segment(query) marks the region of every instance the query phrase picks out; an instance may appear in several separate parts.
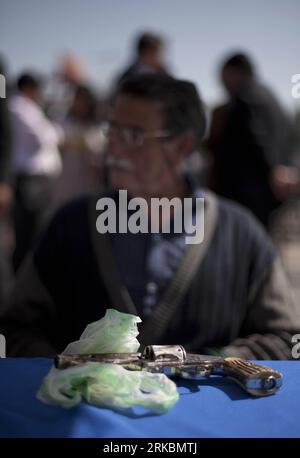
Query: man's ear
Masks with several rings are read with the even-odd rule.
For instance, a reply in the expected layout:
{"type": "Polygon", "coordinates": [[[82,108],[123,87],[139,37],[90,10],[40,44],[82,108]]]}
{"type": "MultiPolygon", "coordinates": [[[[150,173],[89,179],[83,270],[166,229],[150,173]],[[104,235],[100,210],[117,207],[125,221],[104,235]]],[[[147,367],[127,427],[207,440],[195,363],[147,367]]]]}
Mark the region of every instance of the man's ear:
{"type": "Polygon", "coordinates": [[[188,155],[192,152],[194,144],[194,135],[191,131],[187,131],[178,135],[173,141],[172,147],[173,145],[174,159],[175,157],[177,163],[181,163],[184,159],[186,159],[188,155]]]}

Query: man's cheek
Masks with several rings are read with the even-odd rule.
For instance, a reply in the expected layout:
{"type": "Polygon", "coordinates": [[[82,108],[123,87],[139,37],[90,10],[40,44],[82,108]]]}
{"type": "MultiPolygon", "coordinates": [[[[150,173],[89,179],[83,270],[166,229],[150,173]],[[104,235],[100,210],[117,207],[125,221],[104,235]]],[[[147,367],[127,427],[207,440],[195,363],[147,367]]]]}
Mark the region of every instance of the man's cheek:
{"type": "Polygon", "coordinates": [[[128,174],[125,174],[125,171],[115,170],[111,172],[110,177],[110,181],[112,186],[116,188],[125,188],[126,190],[128,179],[128,174]]]}
{"type": "Polygon", "coordinates": [[[156,157],[148,160],[146,157],[142,157],[143,160],[136,161],[136,171],[137,179],[142,182],[144,181],[148,182],[151,181],[156,180],[159,178],[162,168],[162,164],[160,164],[156,157]]]}

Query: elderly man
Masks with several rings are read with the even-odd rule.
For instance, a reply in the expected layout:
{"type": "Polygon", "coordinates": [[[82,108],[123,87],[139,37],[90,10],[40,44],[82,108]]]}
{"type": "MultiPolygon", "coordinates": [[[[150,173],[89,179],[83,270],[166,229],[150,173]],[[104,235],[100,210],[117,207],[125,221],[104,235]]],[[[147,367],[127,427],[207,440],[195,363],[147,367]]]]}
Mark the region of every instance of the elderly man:
{"type": "MultiPolygon", "coordinates": [[[[138,314],[143,320],[140,330],[140,342],[158,344],[182,344],[189,350],[209,353],[261,359],[287,359],[291,357],[291,336],[300,330],[299,316],[293,305],[283,271],[269,239],[260,225],[248,211],[199,187],[182,173],[182,164],[202,137],[205,129],[205,117],[203,107],[194,85],[165,76],[143,75],[125,81],[119,89],[106,131],[109,142],[109,163],[112,192],[75,201],[60,210],[54,218],[20,273],[10,302],[0,318],[0,332],[6,336],[8,355],[52,355],[64,349],[68,342],[77,340],[86,325],[102,317],[106,309],[112,307],[121,311],[138,314]],[[104,195],[117,203],[118,190],[127,190],[130,199],[138,197],[150,203],[152,198],[204,198],[204,240],[201,244],[187,245],[184,231],[177,233],[171,223],[170,233],[129,232],[120,227],[105,234],[100,234],[96,227],[99,198],[104,195]]],[[[197,204],[191,208],[191,218],[197,211],[197,204]]],[[[161,214],[160,230],[166,216],[161,214]]]]}

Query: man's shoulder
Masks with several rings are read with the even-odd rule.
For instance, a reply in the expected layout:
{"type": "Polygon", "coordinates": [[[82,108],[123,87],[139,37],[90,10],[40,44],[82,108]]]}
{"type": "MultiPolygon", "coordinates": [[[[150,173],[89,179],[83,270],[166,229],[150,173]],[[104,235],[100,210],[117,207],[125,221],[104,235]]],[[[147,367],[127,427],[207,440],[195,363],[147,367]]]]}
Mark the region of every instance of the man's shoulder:
{"type": "Polygon", "coordinates": [[[88,215],[90,207],[96,209],[96,204],[99,199],[104,198],[115,198],[115,193],[109,190],[102,190],[97,193],[86,194],[75,198],[69,201],[60,207],[56,212],[54,218],[61,220],[66,220],[70,221],[71,219],[76,218],[83,217],[83,222],[88,215]]]}
{"type": "Polygon", "coordinates": [[[243,266],[252,266],[253,271],[261,272],[270,267],[276,257],[276,251],[270,236],[267,233],[264,227],[248,209],[228,199],[221,197],[217,197],[218,216],[215,230],[213,246],[221,248],[224,253],[227,252],[232,260],[234,259],[239,268],[243,266]]]}
{"type": "Polygon", "coordinates": [[[56,210],[56,211],[40,235],[34,247],[34,259],[39,259],[46,256],[55,256],[56,253],[74,249],[74,247],[85,247],[90,243],[91,227],[93,215],[93,208],[96,212],[96,203],[98,199],[103,194],[88,194],[71,200],[56,210]]]}
{"type": "Polygon", "coordinates": [[[84,195],[71,200],[64,204],[58,208],[53,216],[52,221],[56,221],[57,223],[62,222],[69,222],[75,218],[80,218],[87,214],[87,210],[92,196],[84,195]]]}
{"type": "Polygon", "coordinates": [[[226,216],[232,220],[232,221],[236,221],[240,222],[246,220],[251,220],[255,224],[257,221],[251,210],[234,201],[224,197],[214,194],[218,204],[218,209],[222,216],[226,216]]]}
{"type": "Polygon", "coordinates": [[[223,197],[214,195],[217,201],[218,214],[217,225],[221,232],[224,231],[231,232],[232,236],[236,237],[236,241],[240,240],[246,242],[246,240],[252,240],[267,245],[271,248],[272,244],[270,236],[267,233],[265,228],[249,209],[233,201],[223,197]]]}

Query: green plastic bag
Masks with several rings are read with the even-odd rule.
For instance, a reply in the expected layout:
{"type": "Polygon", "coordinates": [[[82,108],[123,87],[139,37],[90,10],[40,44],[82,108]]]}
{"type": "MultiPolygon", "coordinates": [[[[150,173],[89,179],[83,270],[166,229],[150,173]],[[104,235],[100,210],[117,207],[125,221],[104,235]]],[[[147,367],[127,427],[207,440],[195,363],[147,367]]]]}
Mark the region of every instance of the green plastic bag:
{"type": "MultiPolygon", "coordinates": [[[[163,374],[154,374],[144,371],[129,371],[118,365],[92,362],[84,365],[60,370],[53,367],[44,379],[36,397],[46,403],[59,405],[66,408],[72,407],[84,400],[93,405],[109,407],[115,409],[122,409],[131,407],[136,405],[144,407],[158,414],[164,413],[176,403],[179,397],[175,383],[163,374]]],[[[88,325],[78,341],[69,344],[64,351],[65,354],[77,353],[79,354],[95,352],[99,353],[130,352],[137,352],[140,342],[135,338],[138,334],[137,323],[141,322],[140,318],[133,315],[121,313],[112,309],[108,309],[104,318],[88,325]]]]}
{"type": "Polygon", "coordinates": [[[137,323],[142,322],[139,317],[129,314],[119,312],[113,309],[108,309],[104,317],[101,319],[88,325],[80,337],[80,340],[70,343],[63,352],[65,354],[110,353],[116,353],[136,352],[140,345],[136,337],[138,334],[137,323]]]}
{"type": "Polygon", "coordinates": [[[42,385],[38,393],[38,399],[47,403],[61,405],[62,407],[69,408],[75,406],[83,399],[89,403],[94,405],[119,409],[129,408],[136,405],[149,409],[153,412],[159,414],[166,412],[178,399],[178,393],[175,384],[163,374],[153,374],[142,371],[129,371],[120,366],[112,364],[92,363],[87,363],[86,365],[69,368],[62,370],[52,368],[44,380],[42,385]]]}

